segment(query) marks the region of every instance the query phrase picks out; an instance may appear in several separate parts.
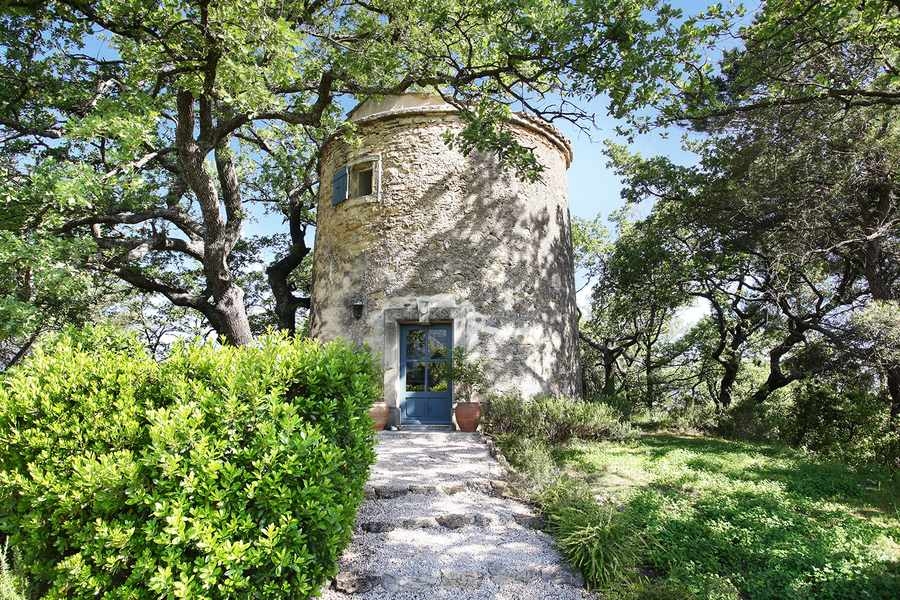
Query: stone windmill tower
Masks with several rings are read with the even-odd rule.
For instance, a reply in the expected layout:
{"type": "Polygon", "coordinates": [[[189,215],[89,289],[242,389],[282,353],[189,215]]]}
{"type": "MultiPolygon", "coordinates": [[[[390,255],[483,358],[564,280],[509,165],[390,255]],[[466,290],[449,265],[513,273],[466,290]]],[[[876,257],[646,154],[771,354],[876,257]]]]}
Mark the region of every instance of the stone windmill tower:
{"type": "Polygon", "coordinates": [[[554,127],[516,115],[510,125],[522,144],[533,148],[545,168],[541,183],[527,183],[500,169],[492,158],[450,150],[441,138],[446,130],[459,131],[463,125],[454,108],[431,94],[406,94],[363,103],[350,114],[360,143],[352,144],[336,138],[326,143],[322,153],[313,281],[311,333],[321,339],[345,338],[367,345],[381,357],[384,370],[384,397],[395,424],[450,424],[454,389],[447,376],[451,349],[460,347],[485,359],[488,378],[495,391],[518,390],[524,395],[580,393],[575,293],[566,176],[572,155],[569,143],[554,127]]]}

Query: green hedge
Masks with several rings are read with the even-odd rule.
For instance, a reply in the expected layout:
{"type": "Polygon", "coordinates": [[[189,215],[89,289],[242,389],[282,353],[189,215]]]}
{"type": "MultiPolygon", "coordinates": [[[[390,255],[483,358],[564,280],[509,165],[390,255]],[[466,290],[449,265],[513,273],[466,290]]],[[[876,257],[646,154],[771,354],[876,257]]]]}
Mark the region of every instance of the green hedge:
{"type": "Polygon", "coordinates": [[[68,333],[6,376],[0,386],[0,529],[20,551],[30,585],[48,598],[309,598],[336,570],[336,562],[349,539],[369,468],[374,459],[372,424],[366,411],[377,394],[377,376],[370,356],[345,345],[267,336],[247,348],[183,345],[164,363],[156,363],[132,337],[102,328],[68,333]]]}

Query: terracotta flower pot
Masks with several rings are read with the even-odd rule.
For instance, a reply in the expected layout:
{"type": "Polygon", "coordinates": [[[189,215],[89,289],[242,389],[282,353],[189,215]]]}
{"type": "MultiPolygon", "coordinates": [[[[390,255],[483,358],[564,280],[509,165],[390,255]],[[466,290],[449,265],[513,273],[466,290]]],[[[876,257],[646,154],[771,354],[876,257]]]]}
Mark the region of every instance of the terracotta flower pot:
{"type": "Polygon", "coordinates": [[[374,402],[369,410],[369,414],[374,423],[374,428],[377,432],[383,430],[386,426],[389,420],[390,410],[386,403],[382,401],[382,402],[374,402]]]}
{"type": "Polygon", "coordinates": [[[479,402],[460,402],[456,404],[455,413],[457,424],[460,430],[464,432],[475,432],[480,422],[481,410],[481,406],[479,402]]]}

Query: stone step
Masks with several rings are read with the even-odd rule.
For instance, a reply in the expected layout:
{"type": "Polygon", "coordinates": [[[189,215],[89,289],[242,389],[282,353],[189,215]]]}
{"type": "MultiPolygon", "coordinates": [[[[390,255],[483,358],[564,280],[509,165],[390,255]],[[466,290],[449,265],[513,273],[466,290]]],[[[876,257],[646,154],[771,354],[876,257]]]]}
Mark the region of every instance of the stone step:
{"type": "Polygon", "coordinates": [[[390,590],[399,585],[412,586],[447,586],[452,581],[460,581],[468,576],[474,584],[501,585],[508,582],[542,581],[579,587],[582,579],[567,567],[553,545],[552,539],[543,532],[516,526],[489,525],[446,529],[395,529],[385,532],[373,532],[357,534],[341,561],[339,587],[348,588],[357,580],[390,590]]]}
{"type": "Polygon", "coordinates": [[[465,480],[442,483],[424,484],[409,483],[395,484],[367,484],[364,488],[365,497],[372,499],[388,499],[395,498],[409,494],[441,494],[445,495],[456,494],[468,491],[475,491],[490,495],[507,496],[511,493],[509,484],[501,479],[474,478],[465,480]]]}
{"type": "Polygon", "coordinates": [[[453,426],[449,425],[417,424],[405,424],[400,429],[394,430],[387,429],[385,435],[395,434],[402,435],[406,433],[433,432],[453,432],[453,426]]]}
{"type": "Polygon", "coordinates": [[[545,522],[540,516],[534,516],[514,514],[511,521],[502,520],[483,515],[473,515],[462,513],[448,513],[435,517],[419,517],[396,520],[383,520],[375,519],[358,523],[359,530],[369,533],[382,533],[399,529],[431,529],[436,528],[457,529],[469,526],[481,527],[513,524],[532,529],[543,529],[545,522]]]}
{"type": "Polygon", "coordinates": [[[378,590],[394,594],[431,591],[437,588],[463,590],[472,590],[483,587],[503,588],[512,584],[526,584],[530,586],[544,584],[549,584],[579,592],[582,587],[582,578],[566,568],[552,565],[519,569],[506,567],[502,564],[492,565],[492,570],[486,572],[457,569],[443,569],[419,573],[409,576],[369,572],[343,571],[331,582],[331,589],[345,595],[358,595],[378,590]]]}
{"type": "Polygon", "coordinates": [[[401,529],[424,529],[441,527],[449,529],[458,529],[469,526],[483,527],[500,525],[539,528],[543,527],[543,520],[532,508],[524,504],[475,491],[466,490],[452,495],[411,493],[395,498],[369,500],[362,505],[357,516],[357,526],[361,531],[378,533],[401,529]]]}

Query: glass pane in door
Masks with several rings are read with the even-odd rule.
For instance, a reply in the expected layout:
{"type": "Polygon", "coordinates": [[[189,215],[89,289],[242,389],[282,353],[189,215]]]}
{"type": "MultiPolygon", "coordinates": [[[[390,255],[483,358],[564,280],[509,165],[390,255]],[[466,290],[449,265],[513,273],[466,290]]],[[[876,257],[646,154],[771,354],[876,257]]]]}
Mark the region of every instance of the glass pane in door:
{"type": "Polygon", "coordinates": [[[406,345],[406,355],[407,359],[427,358],[427,350],[426,329],[412,329],[407,332],[406,345]]]}
{"type": "Polygon", "coordinates": [[[428,387],[429,391],[438,392],[446,392],[449,388],[449,362],[433,362],[429,364],[428,373],[428,387]]]}
{"type": "Polygon", "coordinates": [[[426,371],[425,363],[411,361],[406,363],[406,392],[418,392],[425,391],[426,371]]]}
{"type": "Polygon", "coordinates": [[[428,333],[428,354],[431,359],[444,359],[449,358],[450,352],[450,332],[449,328],[431,328],[428,333]]]}

